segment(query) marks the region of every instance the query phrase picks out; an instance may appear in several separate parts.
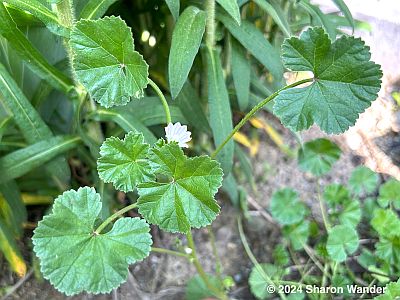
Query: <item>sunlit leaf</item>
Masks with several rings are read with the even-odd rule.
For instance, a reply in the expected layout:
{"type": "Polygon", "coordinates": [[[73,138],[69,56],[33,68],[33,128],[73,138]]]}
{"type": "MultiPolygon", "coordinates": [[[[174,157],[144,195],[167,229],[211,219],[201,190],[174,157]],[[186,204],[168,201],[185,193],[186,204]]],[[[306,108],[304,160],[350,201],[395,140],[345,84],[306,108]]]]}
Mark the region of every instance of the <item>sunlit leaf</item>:
{"type": "Polygon", "coordinates": [[[185,233],[189,231],[191,227],[199,228],[210,224],[216,217],[220,210],[219,206],[214,198],[216,192],[221,185],[223,173],[218,163],[206,156],[187,158],[177,144],[173,143],[153,148],[151,156],[153,170],[157,174],[167,177],[157,182],[149,182],[140,184],[138,188],[139,197],[138,202],[139,212],[149,223],[156,224],[163,229],[172,232],[180,232],[185,233]]]}
{"type": "Polygon", "coordinates": [[[100,195],[92,188],[85,187],[80,189],[67,191],[57,198],[54,203],[52,213],[44,217],[35,230],[33,238],[34,250],[40,261],[42,274],[47,279],[60,291],[68,295],[72,295],[84,291],[96,294],[109,292],[126,280],[128,273],[128,265],[141,260],[149,255],[150,247],[152,243],[149,226],[144,220],[137,218],[122,218],[115,222],[112,229],[105,233],[95,234],[95,223],[99,216],[101,209],[100,195]]]}
{"type": "Polygon", "coordinates": [[[301,202],[297,193],[293,190],[288,188],[284,188],[275,192],[272,197],[271,202],[270,208],[271,214],[280,224],[287,225],[297,223],[303,219],[307,212],[305,205],[301,202]]]}
{"type": "Polygon", "coordinates": [[[81,20],[77,22],[71,34],[70,45],[74,53],[73,62],[73,68],[77,78],[80,82],[89,92],[92,98],[105,107],[109,107],[117,105],[123,105],[129,102],[132,97],[139,98],[143,97],[143,89],[147,86],[148,80],[148,66],[141,55],[135,50],[131,30],[121,18],[113,16],[95,20],[81,20]]]}
{"type": "Polygon", "coordinates": [[[360,113],[364,112],[377,97],[377,93],[380,89],[382,73],[379,66],[370,60],[371,55],[368,48],[362,40],[344,35],[332,43],[322,28],[311,28],[301,34],[300,38],[295,37],[285,40],[282,47],[283,54],[282,56],[285,66],[292,71],[312,71],[314,75],[314,80],[308,87],[294,88],[283,91],[275,98],[274,112],[281,120],[284,125],[294,131],[299,131],[307,129],[315,122],[324,132],[337,134],[345,132],[349,127],[354,125],[360,113]]]}
{"type": "Polygon", "coordinates": [[[379,179],[379,175],[368,168],[363,166],[358,166],[360,167],[355,168],[352,173],[349,180],[349,185],[354,194],[359,195],[363,194],[364,193],[369,194],[373,192],[377,187],[377,186],[379,179]]]}
{"type": "Polygon", "coordinates": [[[326,247],[329,255],[334,261],[339,262],[346,260],[347,256],[354,253],[357,249],[359,244],[359,239],[356,230],[351,227],[344,225],[337,225],[330,230],[328,234],[328,238],[326,247]]]}

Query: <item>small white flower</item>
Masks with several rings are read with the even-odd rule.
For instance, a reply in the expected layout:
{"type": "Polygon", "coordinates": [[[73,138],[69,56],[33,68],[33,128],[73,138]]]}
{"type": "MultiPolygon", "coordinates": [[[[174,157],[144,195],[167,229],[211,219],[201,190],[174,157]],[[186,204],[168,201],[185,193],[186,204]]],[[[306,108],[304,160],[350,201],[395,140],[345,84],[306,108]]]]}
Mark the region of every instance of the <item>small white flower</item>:
{"type": "Polygon", "coordinates": [[[191,139],[191,132],[187,130],[187,126],[185,125],[182,126],[179,122],[174,124],[170,123],[169,123],[167,127],[165,127],[166,138],[168,142],[168,143],[173,142],[177,142],[180,147],[184,148],[188,148],[188,144],[187,144],[191,139]]]}

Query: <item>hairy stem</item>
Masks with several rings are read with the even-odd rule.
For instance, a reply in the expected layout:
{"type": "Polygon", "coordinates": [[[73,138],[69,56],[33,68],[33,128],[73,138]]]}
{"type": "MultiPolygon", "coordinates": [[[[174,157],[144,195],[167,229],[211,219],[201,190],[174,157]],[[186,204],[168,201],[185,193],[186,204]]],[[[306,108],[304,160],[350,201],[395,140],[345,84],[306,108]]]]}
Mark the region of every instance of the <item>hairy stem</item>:
{"type": "Polygon", "coordinates": [[[206,46],[213,50],[215,43],[215,0],[206,0],[205,5],[205,9],[207,14],[206,27],[206,46]]]}
{"type": "Polygon", "coordinates": [[[213,292],[219,299],[228,299],[224,292],[220,290],[210,283],[210,282],[207,276],[198,259],[195,244],[190,230],[186,235],[187,237],[188,242],[188,246],[192,249],[191,258],[192,258],[192,262],[194,265],[199,275],[209,290],[213,292]]]}
{"type": "Polygon", "coordinates": [[[188,254],[180,252],[167,249],[163,248],[152,247],[151,250],[153,252],[165,254],[173,255],[175,256],[187,258],[187,259],[191,257],[188,254]]]}
{"type": "Polygon", "coordinates": [[[225,139],[217,148],[211,155],[211,158],[215,158],[217,155],[222,149],[229,141],[234,135],[237,131],[238,132],[243,125],[258,111],[269,102],[279,95],[279,93],[285,90],[308,82],[311,82],[315,79],[311,78],[301,80],[292,84],[286,86],[280,89],[262,101],[254,107],[251,111],[246,114],[243,118],[234,128],[231,132],[225,139]]]}
{"type": "Polygon", "coordinates": [[[154,81],[149,78],[149,83],[153,89],[154,89],[162,103],[165,112],[166,118],[166,123],[168,124],[172,122],[171,117],[169,106],[167,101],[165,97],[160,89],[154,81]]]}
{"type": "Polygon", "coordinates": [[[216,261],[216,274],[218,278],[218,279],[222,280],[222,266],[221,262],[216,245],[215,238],[215,236],[211,225],[210,225],[207,227],[210,239],[212,250],[214,257],[216,261]]]}
{"type": "Polygon", "coordinates": [[[117,218],[122,215],[126,212],[130,210],[135,208],[137,205],[137,203],[134,203],[118,211],[109,217],[101,224],[99,226],[95,231],[94,233],[98,235],[99,234],[104,230],[106,226],[112,222],[117,218]]]}

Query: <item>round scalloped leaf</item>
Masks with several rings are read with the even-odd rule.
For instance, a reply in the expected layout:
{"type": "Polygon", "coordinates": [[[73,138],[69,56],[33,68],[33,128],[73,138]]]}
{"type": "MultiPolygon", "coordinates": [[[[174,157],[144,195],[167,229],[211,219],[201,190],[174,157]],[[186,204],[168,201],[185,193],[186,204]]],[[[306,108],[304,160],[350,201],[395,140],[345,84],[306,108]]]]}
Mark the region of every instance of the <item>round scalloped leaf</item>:
{"type": "Polygon", "coordinates": [[[329,255],[334,261],[339,262],[345,261],[348,255],[353,253],[357,250],[359,243],[359,239],[356,231],[354,228],[344,225],[337,225],[330,230],[328,234],[328,238],[326,248],[329,255]]]}
{"type": "Polygon", "coordinates": [[[214,196],[221,185],[223,173],[218,162],[206,156],[202,156],[193,158],[188,158],[176,143],[172,143],[160,147],[156,147],[152,149],[150,158],[152,162],[153,169],[157,174],[169,177],[167,182],[150,182],[139,184],[138,189],[139,196],[138,203],[139,212],[149,223],[156,224],[165,231],[187,233],[191,227],[199,228],[210,224],[216,217],[220,210],[214,196]]]}
{"type": "Polygon", "coordinates": [[[328,203],[329,207],[335,207],[340,204],[347,202],[350,198],[349,192],[347,188],[341,184],[337,184],[333,183],[325,187],[325,189],[323,195],[324,200],[328,203]]]}
{"type": "Polygon", "coordinates": [[[271,215],[282,225],[288,225],[300,222],[308,212],[305,206],[299,199],[297,192],[289,188],[284,188],[277,191],[273,194],[270,206],[271,215]]]}
{"type": "Polygon", "coordinates": [[[374,215],[371,222],[372,227],[378,232],[381,237],[388,237],[390,238],[396,236],[400,236],[398,229],[400,228],[400,220],[396,212],[389,209],[379,209],[374,210],[374,215]]]}
{"type": "Polygon", "coordinates": [[[390,179],[390,180],[386,182],[380,187],[379,192],[378,202],[381,207],[387,207],[390,203],[394,203],[393,204],[396,209],[400,209],[400,181],[394,179],[390,179]]]}
{"type": "Polygon", "coordinates": [[[330,171],[334,163],[340,158],[341,152],[340,148],[336,144],[329,140],[323,138],[319,138],[306,143],[300,148],[298,158],[299,167],[303,170],[311,173],[316,176],[320,176],[330,171]]]}
{"type": "Polygon", "coordinates": [[[148,85],[148,66],[141,55],[134,48],[134,43],[130,29],[122,19],[118,17],[111,16],[95,20],[81,20],[77,22],[71,33],[70,44],[73,54],[73,69],[79,82],[89,91],[91,97],[103,106],[108,107],[119,105],[124,105],[129,102],[131,97],[139,98],[143,96],[143,89],[148,85]]]}
{"type": "Polygon", "coordinates": [[[95,234],[95,223],[99,216],[101,209],[100,195],[92,188],[85,187],[65,192],[56,199],[51,213],[43,218],[34,232],[33,238],[34,250],[39,259],[43,276],[47,279],[60,291],[68,295],[72,295],[84,291],[96,294],[109,292],[126,280],[128,273],[128,265],[141,260],[149,255],[152,243],[149,226],[144,220],[137,218],[122,218],[115,222],[111,230],[103,234],[95,234]]]}
{"type": "Polygon", "coordinates": [[[373,192],[377,187],[379,179],[379,175],[368,168],[364,166],[360,166],[355,168],[352,173],[349,180],[349,185],[354,194],[358,195],[362,195],[364,193],[369,194],[373,192]]]}
{"type": "Polygon", "coordinates": [[[150,165],[147,159],[149,149],[149,145],[144,142],[143,134],[132,131],[125,135],[124,141],[116,137],[107,138],[100,148],[100,157],[97,166],[99,176],[104,182],[108,183],[112,182],[116,189],[126,192],[133,191],[139,183],[146,182],[154,179],[150,165]]]}
{"type": "Polygon", "coordinates": [[[281,92],[275,99],[274,112],[281,120],[284,125],[294,131],[299,131],[307,129],[315,123],[325,132],[337,134],[345,132],[349,127],[354,125],[360,113],[364,112],[376,98],[380,89],[382,73],[379,66],[370,60],[371,55],[368,48],[361,39],[344,35],[332,43],[322,28],[311,28],[301,34],[300,38],[295,37],[285,40],[282,46],[282,58],[285,66],[292,71],[313,71],[314,79],[312,83],[306,87],[288,89],[281,92]]]}

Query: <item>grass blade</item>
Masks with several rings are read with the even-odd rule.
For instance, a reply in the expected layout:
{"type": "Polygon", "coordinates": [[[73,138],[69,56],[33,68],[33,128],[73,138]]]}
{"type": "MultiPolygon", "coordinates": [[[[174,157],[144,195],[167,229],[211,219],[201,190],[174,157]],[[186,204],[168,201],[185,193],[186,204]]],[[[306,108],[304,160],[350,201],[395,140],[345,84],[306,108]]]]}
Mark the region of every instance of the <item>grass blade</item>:
{"type": "Polygon", "coordinates": [[[31,171],[63,153],[74,148],[80,143],[81,139],[75,136],[57,136],[44,141],[39,142],[22,149],[10,153],[0,158],[0,169],[2,170],[3,174],[0,180],[0,184],[4,183],[12,179],[17,178],[31,171]]]}

